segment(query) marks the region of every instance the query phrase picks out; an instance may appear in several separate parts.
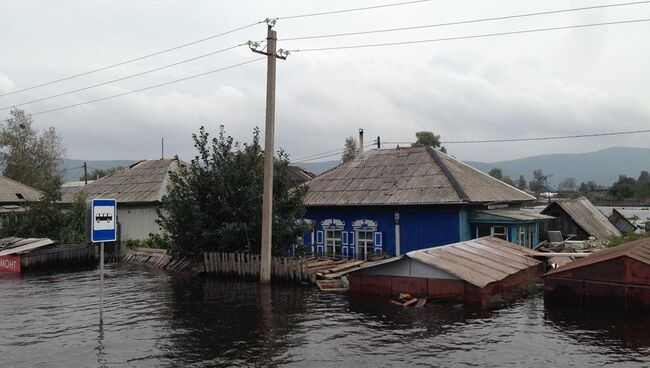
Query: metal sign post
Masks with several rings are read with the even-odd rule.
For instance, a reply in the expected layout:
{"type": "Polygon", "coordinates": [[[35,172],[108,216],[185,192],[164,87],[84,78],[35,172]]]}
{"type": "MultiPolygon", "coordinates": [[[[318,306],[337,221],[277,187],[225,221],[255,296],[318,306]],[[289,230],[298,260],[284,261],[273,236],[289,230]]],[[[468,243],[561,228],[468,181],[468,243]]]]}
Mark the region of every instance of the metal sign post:
{"type": "Polygon", "coordinates": [[[103,325],[103,292],[104,270],[104,242],[109,241],[116,241],[117,203],[115,199],[92,199],[92,208],[90,221],[92,222],[91,239],[92,243],[100,243],[100,325],[103,325]]]}

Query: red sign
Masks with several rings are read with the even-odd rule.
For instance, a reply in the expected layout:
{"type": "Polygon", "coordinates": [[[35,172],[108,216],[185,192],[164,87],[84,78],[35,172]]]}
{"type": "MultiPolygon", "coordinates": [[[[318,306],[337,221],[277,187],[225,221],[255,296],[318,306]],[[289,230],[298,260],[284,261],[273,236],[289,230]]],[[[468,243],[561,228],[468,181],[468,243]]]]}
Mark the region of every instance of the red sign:
{"type": "Polygon", "coordinates": [[[20,273],[20,258],[17,256],[0,256],[0,273],[1,271],[8,272],[13,272],[20,273]]]}

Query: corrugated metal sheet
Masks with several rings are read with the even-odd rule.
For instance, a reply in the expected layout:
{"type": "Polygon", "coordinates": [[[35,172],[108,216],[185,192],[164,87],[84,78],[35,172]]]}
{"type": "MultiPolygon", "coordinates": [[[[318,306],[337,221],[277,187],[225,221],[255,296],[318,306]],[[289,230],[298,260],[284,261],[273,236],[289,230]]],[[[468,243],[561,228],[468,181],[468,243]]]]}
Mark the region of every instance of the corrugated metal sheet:
{"type": "Polygon", "coordinates": [[[340,165],[307,182],[309,189],[304,202],[308,206],[384,205],[452,204],[463,203],[516,202],[532,201],[536,198],[491,177],[445,154],[427,147],[409,147],[393,149],[377,150],[365,160],[354,160],[340,165]]]}
{"type": "Polygon", "coordinates": [[[475,212],[484,213],[496,216],[512,219],[524,221],[529,221],[550,220],[555,217],[545,215],[538,213],[524,210],[520,209],[503,209],[496,209],[480,210],[475,212]]]}
{"type": "Polygon", "coordinates": [[[383,264],[394,262],[405,257],[413,259],[446,272],[481,288],[493,282],[499,281],[520,271],[533,267],[539,266],[541,262],[531,257],[532,251],[498,238],[492,237],[486,237],[468,241],[409,252],[401,257],[392,258],[381,263],[370,265],[360,268],[361,270],[373,267],[379,267],[383,264]]]}
{"type": "Polygon", "coordinates": [[[622,236],[621,232],[609,221],[607,217],[594,206],[588,199],[581,197],[581,198],[566,200],[561,200],[554,202],[540,212],[544,214],[550,211],[553,206],[558,206],[577,224],[586,232],[602,242],[607,242],[608,238],[612,236],[622,236]]]}
{"type": "Polygon", "coordinates": [[[101,198],[113,198],[122,203],[137,203],[158,202],[166,192],[169,171],[177,170],[178,164],[178,159],[146,160],[138,162],[127,168],[119,171],[88,184],[87,186],[78,188],[74,191],[64,191],[62,201],[65,203],[72,203],[80,192],[84,194],[88,199],[101,198]]]}
{"type": "Polygon", "coordinates": [[[316,175],[300,167],[294,166],[288,166],[288,173],[289,179],[293,186],[297,186],[309,181],[310,180],[317,176],[316,175]]]}
{"type": "Polygon", "coordinates": [[[626,233],[633,232],[637,229],[633,224],[622,215],[618,210],[614,208],[611,214],[607,219],[622,233],[626,233]]]}
{"type": "Polygon", "coordinates": [[[0,256],[3,256],[28,252],[43,247],[54,244],[55,242],[48,238],[23,238],[12,237],[8,238],[0,239],[0,256]]]}
{"type": "Polygon", "coordinates": [[[6,177],[0,175],[0,203],[20,203],[28,201],[37,201],[41,198],[42,194],[41,192],[31,187],[6,177]]]}
{"type": "Polygon", "coordinates": [[[551,275],[574,269],[591,265],[624,256],[632,258],[644,263],[650,265],[650,239],[646,238],[598,251],[587,257],[576,260],[549,272],[545,275],[551,275]]]}

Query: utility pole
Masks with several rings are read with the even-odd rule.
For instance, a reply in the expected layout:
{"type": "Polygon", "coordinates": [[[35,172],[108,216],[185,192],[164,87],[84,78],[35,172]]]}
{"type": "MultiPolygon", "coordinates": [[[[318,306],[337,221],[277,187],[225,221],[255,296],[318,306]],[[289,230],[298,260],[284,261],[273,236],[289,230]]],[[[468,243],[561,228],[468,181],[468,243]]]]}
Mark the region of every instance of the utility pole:
{"type": "Polygon", "coordinates": [[[164,159],[164,137],[161,137],[161,159],[164,159]]]}
{"type": "Polygon", "coordinates": [[[259,43],[254,43],[249,41],[249,46],[253,52],[267,55],[267,84],[266,107],[265,137],[264,160],[263,191],[262,220],[261,250],[260,269],[260,283],[269,283],[271,278],[272,225],[272,220],[273,210],[272,206],[273,200],[273,167],[274,145],[275,107],[276,62],[276,58],[286,59],[287,54],[282,50],[277,51],[276,46],[277,36],[276,32],[272,29],[276,20],[267,19],[268,28],[267,33],[267,44],[266,51],[258,50],[259,43]]]}
{"type": "Polygon", "coordinates": [[[87,185],[87,162],[84,162],[83,169],[84,167],[84,184],[87,185]]]}

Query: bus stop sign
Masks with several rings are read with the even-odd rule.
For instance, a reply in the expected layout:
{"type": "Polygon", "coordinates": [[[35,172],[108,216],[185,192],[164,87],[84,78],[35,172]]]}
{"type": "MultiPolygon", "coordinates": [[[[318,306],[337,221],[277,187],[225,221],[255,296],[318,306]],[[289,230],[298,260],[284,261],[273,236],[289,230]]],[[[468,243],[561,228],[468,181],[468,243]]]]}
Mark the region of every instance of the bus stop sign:
{"type": "Polygon", "coordinates": [[[117,204],[115,199],[92,199],[91,224],[92,227],[91,232],[91,241],[94,243],[116,241],[116,226],[117,220],[116,216],[117,212],[117,204]]]}

